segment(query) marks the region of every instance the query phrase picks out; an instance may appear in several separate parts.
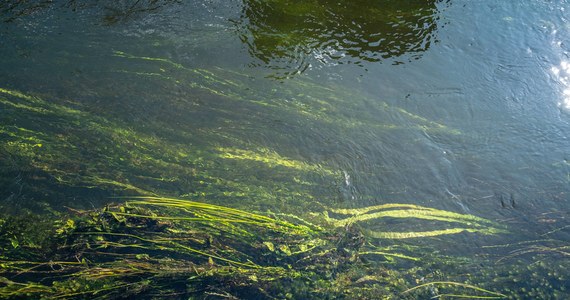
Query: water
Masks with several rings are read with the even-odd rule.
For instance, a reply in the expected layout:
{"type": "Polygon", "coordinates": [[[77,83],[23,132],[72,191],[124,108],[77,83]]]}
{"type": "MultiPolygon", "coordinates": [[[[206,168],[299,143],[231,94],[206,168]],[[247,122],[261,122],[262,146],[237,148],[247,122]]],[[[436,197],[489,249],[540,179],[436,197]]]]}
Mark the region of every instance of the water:
{"type": "MultiPolygon", "coordinates": [[[[96,207],[113,200],[108,197],[150,193],[239,207],[295,213],[327,207],[358,208],[388,203],[407,203],[486,218],[508,226],[510,234],[499,236],[460,235],[417,242],[445,247],[447,253],[477,253],[481,246],[547,239],[568,242],[569,219],[570,143],[570,76],[568,1],[354,1],[344,4],[326,0],[299,4],[295,1],[164,1],[39,1],[35,4],[13,1],[0,5],[0,88],[40,97],[42,110],[31,110],[23,100],[5,92],[11,104],[4,103],[0,112],[2,148],[0,198],[5,209],[36,208],[40,202],[51,206],[96,207]]],[[[395,219],[368,226],[415,231],[421,225],[395,219]]],[[[560,254],[546,252],[549,259],[568,258],[563,247],[560,254]]]]}

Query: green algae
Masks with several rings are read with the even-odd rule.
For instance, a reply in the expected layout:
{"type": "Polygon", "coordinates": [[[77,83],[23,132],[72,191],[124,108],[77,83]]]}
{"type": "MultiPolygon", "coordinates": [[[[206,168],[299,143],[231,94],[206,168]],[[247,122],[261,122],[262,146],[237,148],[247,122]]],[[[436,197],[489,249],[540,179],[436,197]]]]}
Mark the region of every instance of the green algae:
{"type": "MultiPolygon", "coordinates": [[[[405,262],[427,263],[433,259],[424,254],[427,250],[402,247],[381,247],[370,244],[377,239],[396,241],[404,237],[424,238],[464,232],[490,234],[503,234],[501,227],[483,218],[424,207],[401,204],[388,204],[357,209],[325,209],[332,217],[309,209],[328,184],[342,180],[341,172],[324,164],[290,157],[277,150],[245,142],[237,135],[205,128],[177,134],[175,139],[158,134],[170,130],[160,122],[149,122],[137,129],[124,120],[108,115],[95,114],[80,103],[2,88],[0,105],[12,111],[14,116],[0,128],[2,137],[7,141],[0,148],[5,155],[0,160],[13,171],[43,172],[52,185],[41,191],[43,196],[56,202],[60,194],[53,185],[110,192],[114,195],[146,195],[142,198],[129,197],[127,203],[90,211],[72,210],[76,215],[66,220],[57,215],[35,239],[24,238],[32,228],[8,229],[13,220],[2,223],[3,250],[0,293],[4,297],[35,296],[49,298],[79,298],[86,297],[115,298],[123,295],[149,297],[153,295],[246,295],[311,298],[338,295],[342,298],[367,297],[371,295],[388,298],[400,297],[402,291],[412,288],[415,276],[405,262]],[[374,223],[386,218],[398,218],[416,222],[424,220],[462,227],[441,229],[436,226],[425,232],[395,232],[385,229],[375,231],[360,229],[357,224],[374,223]],[[237,208],[271,206],[270,211],[259,214],[237,208]],[[190,198],[197,201],[156,197],[161,194],[190,198]],[[227,203],[234,203],[236,208],[227,208],[227,203]],[[46,273],[52,279],[42,280],[46,273]],[[27,234],[13,234],[19,230],[27,234]]],[[[226,82],[217,74],[180,68],[164,60],[142,58],[144,62],[164,64],[162,73],[168,73],[168,67],[192,74],[206,83],[232,88],[240,85],[240,75],[226,82]]],[[[273,101],[271,109],[286,107],[278,113],[298,111],[273,101]]],[[[438,127],[422,119],[411,118],[425,126],[438,127]]],[[[326,107],[326,101],[315,98],[313,103],[326,107]]],[[[327,94],[335,89],[314,87],[327,94]]],[[[290,97],[289,91],[281,91],[281,97],[290,97]]],[[[315,83],[303,82],[305,88],[315,83]]],[[[425,293],[413,290],[410,294],[425,293]]]]}
{"type": "MultiPolygon", "coordinates": [[[[568,296],[566,267],[567,260],[553,261],[550,256],[563,254],[556,251],[542,251],[508,254],[512,249],[531,249],[538,241],[487,246],[494,249],[505,249],[508,256],[495,258],[495,263],[489,265],[490,258],[453,256],[437,251],[429,246],[411,245],[393,239],[393,246],[374,245],[373,238],[353,225],[340,228],[333,226],[323,218],[308,220],[296,215],[258,212],[188,200],[157,197],[130,197],[122,204],[113,204],[97,210],[72,210],[67,214],[6,216],[0,220],[0,296],[8,299],[25,297],[74,299],[85,298],[115,299],[123,297],[154,298],[158,297],[206,299],[217,296],[269,299],[275,298],[400,299],[444,298],[451,299],[519,299],[559,297],[568,296]]],[[[566,242],[550,239],[551,249],[567,249],[566,242]]],[[[371,207],[359,211],[375,210],[371,207]]]]}
{"type": "Polygon", "coordinates": [[[143,68],[154,68],[153,72],[134,70],[119,70],[120,73],[161,78],[178,86],[187,86],[194,89],[200,89],[213,95],[220,96],[232,101],[245,102],[268,109],[273,109],[270,113],[281,112],[291,114],[297,118],[302,117],[309,118],[316,122],[323,122],[328,126],[340,126],[350,129],[376,128],[382,130],[416,130],[457,135],[459,131],[410,112],[402,108],[392,106],[382,101],[376,101],[374,105],[380,111],[390,114],[396,114],[409,121],[414,125],[400,126],[393,124],[379,124],[377,116],[372,120],[366,120],[342,117],[339,109],[351,109],[352,103],[364,102],[368,97],[356,91],[347,91],[334,87],[330,87],[314,82],[308,78],[298,79],[292,79],[283,83],[279,90],[273,89],[252,89],[248,86],[251,82],[248,75],[220,68],[210,70],[190,68],[166,58],[157,57],[139,56],[116,50],[113,55],[119,58],[139,60],[149,64],[143,68]]]}
{"type": "Polygon", "coordinates": [[[492,235],[502,233],[507,233],[506,229],[499,224],[483,218],[467,214],[463,214],[415,205],[390,203],[386,204],[354,209],[329,209],[325,213],[326,220],[335,227],[345,227],[354,223],[376,221],[387,218],[406,219],[416,219],[434,221],[439,221],[445,226],[452,226],[461,225],[464,227],[456,227],[441,229],[435,229],[427,231],[391,232],[389,231],[375,231],[369,230],[368,235],[375,238],[394,239],[401,239],[437,236],[455,234],[466,232],[487,234],[492,235]],[[348,216],[342,219],[330,217],[328,212],[348,216]]]}
{"type": "MultiPolygon", "coordinates": [[[[519,289],[523,284],[514,281],[525,272],[518,270],[502,281],[508,266],[472,271],[488,260],[444,255],[439,249],[412,244],[420,240],[453,241],[455,236],[488,236],[508,234],[506,227],[482,217],[415,205],[393,203],[353,209],[326,208],[322,211],[314,210],[314,203],[336,202],[330,189],[343,180],[342,171],[317,160],[309,161],[294,153],[246,139],[239,132],[248,128],[228,117],[218,124],[174,132],[166,120],[147,120],[140,126],[111,114],[95,113],[93,108],[74,101],[31,92],[26,93],[5,88],[0,91],[0,105],[12,114],[3,114],[0,135],[5,141],[0,147],[3,170],[7,174],[29,170],[29,180],[52,180],[49,187],[41,186],[40,196],[59,204],[60,193],[52,185],[110,192],[111,196],[134,195],[147,197],[114,198],[126,202],[98,210],[72,210],[76,216],[66,219],[58,215],[31,239],[33,228],[12,226],[16,221],[9,218],[0,222],[3,253],[0,257],[0,295],[7,298],[30,297],[58,298],[179,297],[234,297],[238,295],[262,298],[296,298],[397,299],[482,297],[486,294],[465,290],[466,285],[518,299],[531,295],[545,296],[544,291],[519,289]],[[389,220],[405,220],[408,230],[395,231],[389,220]],[[455,282],[446,287],[432,282],[455,282]],[[220,126],[235,127],[234,131],[223,130],[220,126]],[[47,273],[51,279],[41,279],[47,273]]],[[[381,102],[381,111],[397,115],[410,123],[408,128],[376,123],[366,116],[356,121],[348,116],[333,120],[338,104],[351,111],[350,100],[365,98],[356,91],[349,97],[346,91],[307,80],[293,79],[278,90],[246,90],[248,75],[222,69],[194,70],[165,59],[115,52],[115,59],[140,60],[144,67],[113,71],[125,76],[149,76],[216,96],[215,100],[245,103],[269,116],[284,115],[297,119],[306,115],[302,124],[325,124],[348,134],[362,128],[429,131],[452,135],[461,134],[443,125],[381,102]]],[[[540,260],[529,276],[535,286],[548,287],[564,281],[563,265],[555,266],[540,262],[550,255],[566,256],[567,246],[562,243],[545,247],[521,245],[495,260],[502,264],[534,255],[540,260]]],[[[193,99],[182,99],[176,108],[194,107],[193,99]]],[[[211,104],[217,113],[225,114],[227,109],[211,104]]],[[[553,294],[566,295],[566,290],[553,288],[553,294]]]]}
{"type": "Polygon", "coordinates": [[[459,298],[482,299],[503,299],[508,297],[503,294],[496,292],[491,291],[474,286],[468,284],[453,282],[428,282],[430,283],[425,283],[412,288],[405,291],[402,293],[408,293],[414,290],[430,286],[439,285],[437,286],[445,285],[454,286],[458,286],[464,288],[473,290],[481,293],[481,295],[457,294],[439,294],[436,298],[447,298],[452,297],[459,298]]]}
{"type": "MultiPolygon", "coordinates": [[[[186,143],[192,143],[194,137],[185,138],[186,142],[166,140],[156,135],[132,129],[127,124],[85,112],[77,108],[72,108],[19,92],[3,89],[2,104],[18,110],[14,125],[0,127],[1,134],[7,138],[2,147],[6,166],[11,164],[9,160],[19,162],[14,167],[20,169],[25,168],[38,169],[46,173],[61,185],[94,189],[110,190],[123,193],[145,195],[167,194],[173,185],[182,188],[180,195],[222,198],[248,198],[267,199],[299,197],[310,198],[312,187],[302,183],[298,178],[304,178],[307,172],[319,171],[322,176],[335,176],[334,172],[322,167],[295,161],[281,156],[270,150],[265,150],[255,155],[247,150],[227,150],[214,144],[211,149],[218,149],[216,154],[203,148],[188,147],[186,143]],[[278,180],[269,186],[260,179],[252,178],[253,182],[235,182],[232,172],[218,162],[228,159],[228,155],[236,153],[249,153],[251,158],[293,167],[290,171],[277,174],[278,180]],[[28,124],[25,119],[36,119],[38,123],[28,124]]],[[[233,157],[238,169],[251,168],[247,162],[233,157]]],[[[200,139],[204,134],[196,134],[200,139]]]]}
{"type": "MultiPolygon", "coordinates": [[[[317,226],[298,224],[253,213],[204,203],[162,198],[138,198],[119,206],[110,206],[98,211],[75,211],[80,215],[54,226],[51,234],[45,235],[45,240],[53,244],[43,247],[27,247],[17,253],[36,253],[23,260],[13,258],[14,252],[4,252],[0,269],[0,295],[6,298],[27,296],[57,298],[75,298],[82,294],[112,299],[117,291],[133,295],[160,292],[162,288],[173,288],[167,279],[189,281],[189,287],[195,287],[212,277],[217,280],[238,281],[241,276],[245,282],[266,282],[299,276],[299,270],[287,268],[283,265],[268,265],[268,255],[277,257],[298,255],[324,244],[314,240],[323,230],[317,226]],[[280,244],[278,249],[300,249],[292,252],[275,251],[265,252],[262,240],[271,238],[280,244]],[[45,281],[42,274],[51,274],[51,282],[45,281]],[[301,242],[302,236],[310,240],[301,242]],[[140,290],[132,286],[147,287],[140,290]],[[29,278],[21,283],[21,278],[29,278]]],[[[14,229],[8,225],[16,221],[2,222],[2,242],[14,229]]],[[[186,290],[186,283],[177,288],[181,294],[194,294],[186,290]]]]}
{"type": "Polygon", "coordinates": [[[252,151],[240,149],[219,148],[217,149],[220,153],[220,157],[228,159],[241,160],[246,160],[260,162],[271,168],[276,166],[280,166],[306,172],[314,172],[331,176],[339,176],[339,173],[318,165],[313,165],[303,162],[282,157],[279,154],[268,149],[257,149],[257,151],[252,151]]]}
{"type": "Polygon", "coordinates": [[[372,268],[360,257],[381,256],[420,263],[429,260],[425,255],[421,258],[395,252],[396,248],[376,248],[364,245],[363,234],[354,229],[337,229],[312,223],[297,216],[276,214],[270,215],[200,202],[160,197],[128,198],[123,205],[109,205],[102,209],[89,211],[73,210],[71,216],[58,215],[43,219],[40,226],[20,223],[23,219],[9,218],[0,223],[0,243],[4,249],[23,247],[17,251],[5,251],[0,258],[0,295],[5,298],[31,297],[76,299],[84,296],[111,299],[121,296],[140,297],[191,297],[206,298],[215,294],[240,295],[262,298],[290,294],[294,297],[321,297],[350,298],[357,294],[375,293],[379,296],[390,298],[414,292],[415,288],[403,279],[411,273],[387,269],[383,267],[372,268]],[[8,238],[16,233],[21,237],[16,244],[8,238]]]}

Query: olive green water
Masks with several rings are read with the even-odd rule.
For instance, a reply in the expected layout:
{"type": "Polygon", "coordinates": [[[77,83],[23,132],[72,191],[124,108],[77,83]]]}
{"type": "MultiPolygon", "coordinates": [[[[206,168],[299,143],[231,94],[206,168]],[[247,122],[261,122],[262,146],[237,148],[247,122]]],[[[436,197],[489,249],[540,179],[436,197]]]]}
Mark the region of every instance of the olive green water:
{"type": "MultiPolygon", "coordinates": [[[[498,297],[518,299],[564,299],[568,297],[570,164],[568,160],[570,118],[568,44],[567,1],[513,3],[506,1],[289,1],[285,0],[217,1],[100,1],[5,1],[0,6],[0,206],[6,215],[42,214],[99,208],[135,196],[168,197],[269,214],[291,214],[332,229],[361,230],[365,241],[359,251],[359,271],[344,272],[348,267],[332,271],[323,280],[335,283],[327,289],[310,285],[257,294],[205,289],[209,294],[192,293],[192,297],[361,298],[498,297]],[[501,294],[492,294],[457,284],[468,284],[501,294]],[[402,272],[401,282],[395,282],[391,270],[402,272]]],[[[25,251],[26,240],[4,225],[3,251],[25,251]]]]}

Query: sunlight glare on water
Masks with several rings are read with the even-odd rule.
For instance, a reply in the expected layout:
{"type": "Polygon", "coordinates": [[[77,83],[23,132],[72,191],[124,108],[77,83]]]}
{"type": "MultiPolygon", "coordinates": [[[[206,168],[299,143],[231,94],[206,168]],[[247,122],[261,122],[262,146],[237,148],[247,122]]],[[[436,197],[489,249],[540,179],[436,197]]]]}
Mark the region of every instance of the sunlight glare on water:
{"type": "Polygon", "coordinates": [[[562,88],[562,93],[561,98],[563,99],[559,102],[559,106],[560,106],[567,110],[570,110],[570,77],[569,79],[570,73],[570,62],[566,61],[562,61],[558,66],[552,66],[551,71],[555,80],[559,83],[562,88]]]}

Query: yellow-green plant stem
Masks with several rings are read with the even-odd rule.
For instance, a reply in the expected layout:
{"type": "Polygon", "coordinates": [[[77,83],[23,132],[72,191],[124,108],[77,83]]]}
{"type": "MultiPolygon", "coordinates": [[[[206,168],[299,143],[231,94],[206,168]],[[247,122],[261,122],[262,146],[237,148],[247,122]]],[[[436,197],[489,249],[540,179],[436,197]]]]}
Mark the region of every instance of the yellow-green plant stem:
{"type": "Polygon", "coordinates": [[[449,229],[427,231],[411,232],[394,232],[372,231],[367,231],[368,235],[373,238],[394,239],[402,239],[415,238],[432,237],[446,235],[456,234],[464,232],[476,233],[489,234],[493,234],[500,233],[500,231],[496,231],[491,228],[447,228],[449,229]]]}
{"type": "Polygon", "coordinates": [[[360,252],[357,254],[362,255],[379,255],[391,257],[395,257],[399,258],[404,259],[415,261],[419,261],[420,259],[418,258],[405,255],[396,253],[392,253],[380,251],[363,251],[365,252],[360,252]]]}
{"type": "MultiPolygon", "coordinates": [[[[284,228],[291,229],[286,231],[295,234],[310,234],[318,231],[318,227],[313,229],[303,225],[294,224],[289,222],[273,219],[269,217],[240,210],[231,208],[204,203],[196,202],[188,200],[182,200],[169,198],[149,197],[141,197],[140,200],[132,200],[127,202],[128,205],[147,205],[167,207],[172,207],[182,209],[191,209],[190,213],[194,213],[197,210],[202,210],[206,211],[208,215],[213,216],[222,217],[227,220],[233,220],[233,222],[249,223],[255,225],[269,228],[275,230],[284,230],[284,228]]],[[[207,219],[215,221],[215,217],[214,219],[207,219]]]]}
{"type": "Polygon", "coordinates": [[[377,205],[368,207],[353,209],[328,209],[324,215],[326,220],[335,227],[345,227],[353,223],[377,220],[385,218],[416,219],[434,221],[440,221],[446,224],[459,224],[466,227],[457,227],[414,232],[401,232],[379,231],[367,230],[368,236],[381,239],[401,239],[425,237],[431,237],[443,235],[457,234],[464,232],[478,233],[490,235],[507,232],[499,226],[499,224],[473,215],[463,214],[415,205],[407,204],[388,203],[390,204],[377,205]],[[330,217],[328,212],[340,215],[347,215],[347,217],[341,219],[330,217]]]}
{"type": "MultiPolygon", "coordinates": [[[[463,283],[454,282],[448,281],[435,281],[433,282],[425,283],[409,289],[401,293],[405,294],[418,289],[425,287],[434,285],[445,286],[456,286],[473,290],[488,294],[488,296],[481,296],[484,297],[496,297],[494,298],[481,298],[484,299],[496,299],[507,298],[507,295],[500,293],[487,290],[476,286],[463,283]]],[[[480,297],[473,295],[465,295],[467,296],[476,297],[480,297]]]]}
{"type": "Polygon", "coordinates": [[[211,254],[171,241],[160,241],[152,240],[141,237],[135,235],[122,233],[98,232],[78,232],[74,234],[83,235],[98,235],[121,236],[128,237],[137,239],[146,242],[159,245],[172,245],[174,246],[202,256],[211,258],[244,267],[253,268],[262,268],[262,267],[251,262],[247,263],[243,263],[225,258],[215,255],[211,254]]]}

